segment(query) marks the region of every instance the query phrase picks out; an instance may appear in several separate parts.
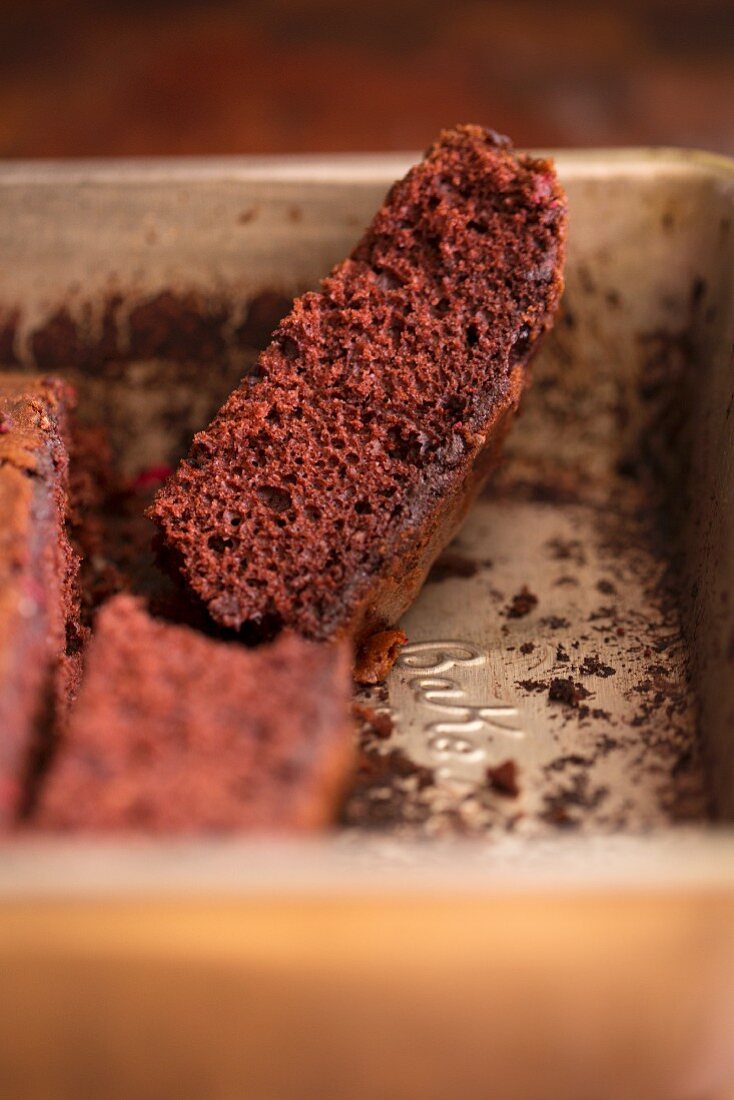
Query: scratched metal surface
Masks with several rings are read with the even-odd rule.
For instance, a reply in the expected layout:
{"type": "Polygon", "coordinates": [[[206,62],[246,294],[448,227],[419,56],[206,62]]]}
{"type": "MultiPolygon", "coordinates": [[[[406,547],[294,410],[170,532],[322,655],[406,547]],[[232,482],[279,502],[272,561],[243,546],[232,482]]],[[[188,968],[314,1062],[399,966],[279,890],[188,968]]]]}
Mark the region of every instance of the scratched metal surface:
{"type": "Polygon", "coordinates": [[[433,835],[513,831],[528,836],[559,830],[638,830],[706,816],[706,800],[692,693],[686,681],[686,654],[676,607],[666,607],[656,594],[663,564],[638,531],[638,541],[619,554],[609,542],[609,517],[592,507],[506,500],[481,500],[452,548],[452,560],[477,565],[473,576],[441,576],[429,584],[402,624],[410,640],[385,686],[366,693],[360,701],[393,720],[391,737],[374,737],[370,722],[363,723],[363,743],[370,754],[402,753],[420,769],[412,776],[406,767],[366,782],[355,798],[351,820],[404,834],[433,835]],[[486,770],[513,760],[518,794],[492,788],[486,770]],[[526,587],[537,600],[524,616],[512,617],[512,598],[526,587]]]}

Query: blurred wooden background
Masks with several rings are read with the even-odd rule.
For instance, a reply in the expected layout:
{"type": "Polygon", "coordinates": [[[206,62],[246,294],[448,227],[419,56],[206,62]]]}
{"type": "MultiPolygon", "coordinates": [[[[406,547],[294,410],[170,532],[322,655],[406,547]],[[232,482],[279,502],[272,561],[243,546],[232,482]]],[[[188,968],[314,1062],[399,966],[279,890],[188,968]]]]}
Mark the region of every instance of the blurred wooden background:
{"type": "Polygon", "coordinates": [[[95,0],[33,0],[0,5],[0,157],[174,153],[183,154],[423,148],[442,125],[477,120],[509,133],[520,145],[678,144],[734,153],[734,0],[621,0],[617,4],[577,0],[281,0],[95,0]]]}

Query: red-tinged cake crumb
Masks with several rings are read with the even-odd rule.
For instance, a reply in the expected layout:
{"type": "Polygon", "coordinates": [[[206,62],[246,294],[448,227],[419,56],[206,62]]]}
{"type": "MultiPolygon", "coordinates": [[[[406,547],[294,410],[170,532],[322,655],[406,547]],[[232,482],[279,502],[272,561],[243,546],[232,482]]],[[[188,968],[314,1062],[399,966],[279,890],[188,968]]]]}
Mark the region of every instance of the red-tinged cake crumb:
{"type": "Polygon", "coordinates": [[[59,381],[21,374],[0,374],[0,419],[5,427],[0,436],[0,828],[8,828],[25,810],[36,764],[48,749],[52,719],[61,719],[76,672],[77,651],[82,641],[79,622],[78,559],[67,537],[68,452],[66,444],[69,414],[74,404],[73,391],[59,381]]]}
{"type": "Polygon", "coordinates": [[[353,679],[360,685],[371,685],[383,682],[392,668],[399,654],[400,649],[408,640],[404,632],[397,629],[388,629],[371,634],[363,643],[357,652],[353,679]]]}
{"type": "Polygon", "coordinates": [[[354,765],[354,738],[350,718],[351,655],[347,643],[317,644],[284,632],[273,644],[250,651],[239,644],[214,641],[188,628],[152,619],[139,599],[119,594],[102,607],[89,648],[81,691],[38,801],[33,823],[43,828],[74,831],[142,831],[152,833],[311,830],[331,824],[354,765]]]}
{"type": "Polygon", "coordinates": [[[138,491],[145,490],[153,486],[158,486],[167,480],[173,472],[172,467],[165,465],[155,465],[141,470],[132,481],[132,487],[133,491],[138,491]]]}
{"type": "Polygon", "coordinates": [[[406,177],[394,185],[351,257],[336,266],[319,291],[298,298],[259,360],[257,376],[244,379],[158,495],[150,513],[160,527],[172,560],[218,622],[233,629],[288,627],[315,639],[351,634],[359,641],[396,623],[421,586],[434,559],[450,539],[494,463],[525,384],[529,357],[550,325],[561,294],[566,220],[565,202],[550,161],[514,153],[509,140],[479,126],[461,126],[444,133],[406,177]]]}

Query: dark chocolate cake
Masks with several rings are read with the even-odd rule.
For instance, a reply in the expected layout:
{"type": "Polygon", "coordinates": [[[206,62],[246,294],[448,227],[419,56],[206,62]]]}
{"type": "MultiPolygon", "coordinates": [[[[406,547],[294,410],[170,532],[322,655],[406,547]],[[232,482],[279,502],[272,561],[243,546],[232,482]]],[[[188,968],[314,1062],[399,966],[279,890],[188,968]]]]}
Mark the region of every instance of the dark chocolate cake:
{"type": "Polygon", "coordinates": [[[354,746],[350,718],[350,652],[346,643],[316,644],[285,633],[273,644],[251,651],[237,643],[216,642],[186,627],[154,620],[136,597],[115,596],[99,612],[79,696],[39,799],[34,825],[63,830],[131,830],[164,833],[315,829],[332,822],[354,760],[354,746]]]}
{"type": "Polygon", "coordinates": [[[75,651],[80,643],[79,604],[77,583],[78,561],[66,534],[68,470],[67,435],[69,409],[73,404],[73,392],[59,381],[26,375],[0,374],[0,629],[0,827],[10,825],[23,810],[30,774],[37,759],[46,751],[53,715],[60,719],[77,672],[75,651]]]}
{"type": "Polygon", "coordinates": [[[299,298],[260,358],[257,377],[244,379],[209,427],[196,436],[188,457],[160,493],[151,511],[175,562],[219,623],[237,629],[244,624],[291,628],[308,637],[323,638],[351,633],[359,639],[395,622],[415,595],[435,557],[451,537],[493,462],[522,392],[530,353],[550,324],[561,293],[566,219],[565,202],[551,162],[514,153],[510,141],[478,126],[462,126],[444,133],[405,179],[395,184],[356,249],[323,282],[320,291],[299,298]]]}

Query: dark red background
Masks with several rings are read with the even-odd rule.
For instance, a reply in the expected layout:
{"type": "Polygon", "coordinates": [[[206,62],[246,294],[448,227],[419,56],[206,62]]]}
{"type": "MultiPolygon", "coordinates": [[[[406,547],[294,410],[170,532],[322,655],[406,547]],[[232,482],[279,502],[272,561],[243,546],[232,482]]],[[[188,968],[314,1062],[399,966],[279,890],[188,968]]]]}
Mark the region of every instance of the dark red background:
{"type": "Polygon", "coordinates": [[[618,4],[554,0],[362,0],[274,0],[190,2],[51,0],[3,5],[0,15],[0,155],[22,157],[115,154],[291,152],[303,151],[404,149],[424,147],[441,125],[477,120],[511,134],[520,145],[680,144],[734,153],[734,3],[730,0],[626,0],[618,4]]]}

